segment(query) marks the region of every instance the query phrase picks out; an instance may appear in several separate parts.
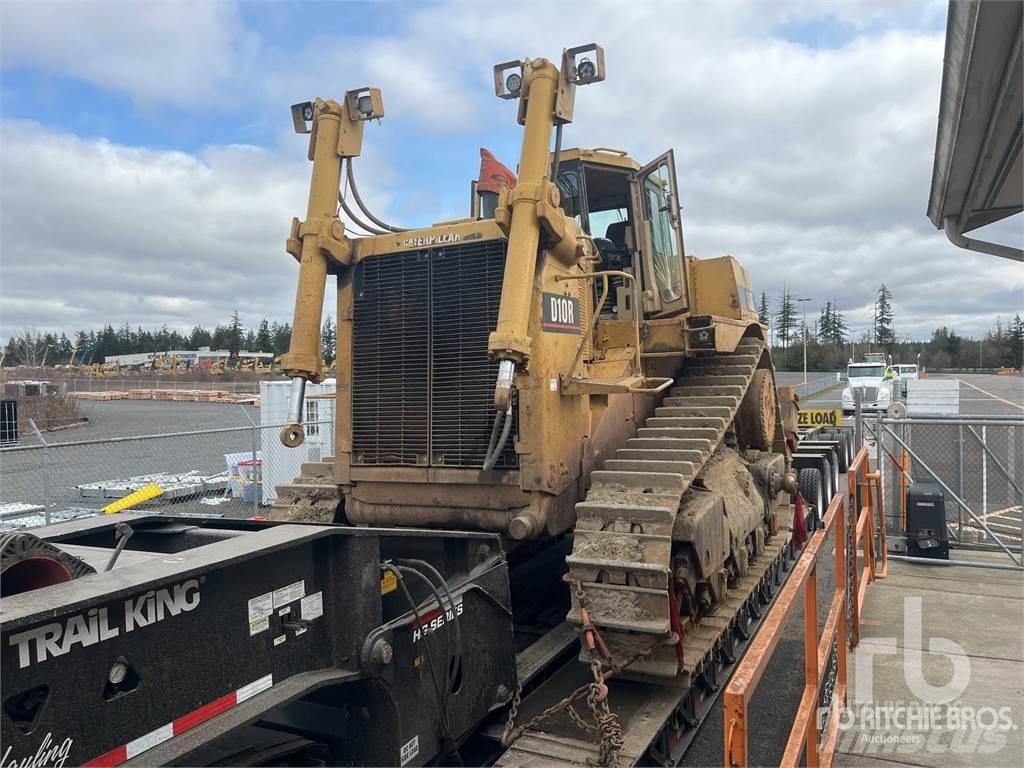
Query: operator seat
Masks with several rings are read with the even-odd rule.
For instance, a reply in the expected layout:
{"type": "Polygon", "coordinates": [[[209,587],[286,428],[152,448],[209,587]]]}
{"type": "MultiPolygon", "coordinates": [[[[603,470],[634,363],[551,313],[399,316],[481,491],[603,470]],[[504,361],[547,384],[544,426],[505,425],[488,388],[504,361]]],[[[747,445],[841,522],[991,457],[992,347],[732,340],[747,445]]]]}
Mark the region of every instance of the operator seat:
{"type": "Polygon", "coordinates": [[[620,250],[628,250],[626,242],[626,230],[629,225],[629,221],[622,221],[609,224],[606,230],[605,238],[613,242],[620,250]]]}
{"type": "Polygon", "coordinates": [[[608,225],[604,238],[595,238],[595,243],[598,247],[606,267],[610,269],[625,269],[631,265],[631,255],[626,244],[626,229],[629,224],[627,220],[620,222],[614,222],[608,225]]]}

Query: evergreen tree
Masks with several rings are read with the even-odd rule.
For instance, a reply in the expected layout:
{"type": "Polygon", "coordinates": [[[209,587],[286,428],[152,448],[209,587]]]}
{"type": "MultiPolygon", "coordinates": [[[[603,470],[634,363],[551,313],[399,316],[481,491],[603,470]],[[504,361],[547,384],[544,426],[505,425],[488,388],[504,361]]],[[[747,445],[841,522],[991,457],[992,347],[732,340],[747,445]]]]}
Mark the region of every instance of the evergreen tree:
{"type": "Polygon", "coordinates": [[[329,314],[323,323],[321,336],[322,356],[329,366],[334,361],[336,354],[336,329],[332,318],[329,314]]]}
{"type": "Polygon", "coordinates": [[[291,327],[289,323],[279,324],[275,322],[271,326],[271,333],[273,341],[273,353],[277,356],[287,353],[290,345],[291,327]]]}
{"type": "Polygon", "coordinates": [[[770,312],[768,303],[766,293],[762,292],[760,304],[758,312],[759,322],[766,327],[770,325],[770,312]]]}
{"type": "Polygon", "coordinates": [[[188,345],[189,349],[195,350],[205,346],[212,346],[212,337],[210,332],[202,326],[196,325],[193,328],[188,339],[188,345]]]}
{"type": "Polygon", "coordinates": [[[832,304],[832,308],[830,322],[830,342],[840,348],[846,344],[848,328],[842,315],[832,304]]]}
{"type": "Polygon", "coordinates": [[[230,322],[226,329],[225,342],[227,350],[233,353],[237,353],[242,347],[245,333],[240,318],[239,312],[235,310],[232,315],[230,322]]]}
{"type": "Polygon", "coordinates": [[[834,336],[832,323],[833,319],[832,301],[828,301],[822,309],[817,323],[816,336],[819,342],[831,344],[834,336]]]}
{"type": "Polygon", "coordinates": [[[62,332],[54,347],[51,351],[51,358],[54,364],[67,364],[70,359],[72,351],[72,343],[65,333],[62,332]]]}
{"type": "Polygon", "coordinates": [[[271,351],[273,346],[273,340],[270,331],[269,325],[267,319],[262,319],[259,324],[256,336],[255,343],[256,349],[252,351],[266,352],[271,351]]]}
{"type": "Polygon", "coordinates": [[[788,288],[784,288],[779,309],[775,316],[776,336],[783,349],[788,349],[790,341],[799,340],[799,332],[797,328],[797,314],[794,302],[788,288]]]}
{"type": "Polygon", "coordinates": [[[892,294],[883,283],[878,291],[874,309],[875,323],[875,344],[891,352],[896,340],[893,322],[892,294]]]}
{"type": "Polygon", "coordinates": [[[1007,338],[1010,355],[1009,357],[1011,366],[1016,369],[1021,369],[1024,365],[1024,322],[1018,312],[1010,324],[1007,338]]]}

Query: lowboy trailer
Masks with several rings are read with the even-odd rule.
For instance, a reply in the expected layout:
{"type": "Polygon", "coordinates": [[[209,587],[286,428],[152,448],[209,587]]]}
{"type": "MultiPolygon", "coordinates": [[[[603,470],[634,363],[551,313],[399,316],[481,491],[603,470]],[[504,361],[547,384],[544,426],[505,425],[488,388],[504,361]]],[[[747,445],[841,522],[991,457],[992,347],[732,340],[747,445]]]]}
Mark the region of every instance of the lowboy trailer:
{"type": "MultiPolygon", "coordinates": [[[[564,621],[569,592],[542,587],[558,581],[571,540],[562,538],[507,556],[496,533],[389,529],[124,514],[83,519],[1,537],[2,766],[281,765],[569,764],[597,756],[598,745],[576,735],[564,709],[541,729],[522,728],[508,752],[502,744],[510,702],[520,698],[521,725],[585,681],[576,630],[564,621]]],[[[788,531],[781,531],[763,564],[731,593],[728,608],[688,636],[693,672],[688,686],[639,684],[636,680],[611,678],[609,699],[627,734],[619,763],[669,764],[681,756],[785,575],[794,554],[788,531]]]]}

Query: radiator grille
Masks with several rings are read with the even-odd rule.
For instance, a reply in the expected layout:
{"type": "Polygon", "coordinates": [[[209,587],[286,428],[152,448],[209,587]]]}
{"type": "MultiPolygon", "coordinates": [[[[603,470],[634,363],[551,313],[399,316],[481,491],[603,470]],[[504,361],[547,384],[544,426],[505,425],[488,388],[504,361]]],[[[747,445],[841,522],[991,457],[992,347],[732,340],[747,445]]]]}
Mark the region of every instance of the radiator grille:
{"type": "MultiPolygon", "coordinates": [[[[466,244],[410,253],[400,253],[370,258],[360,262],[357,278],[353,338],[353,461],[361,464],[478,467],[483,463],[495,413],[491,402],[498,364],[487,359],[487,337],[496,324],[505,258],[505,240],[466,244]]],[[[505,468],[517,466],[511,438],[497,466],[505,468]]]]}
{"type": "MultiPolygon", "coordinates": [[[[479,466],[483,464],[494,419],[493,390],[499,364],[487,358],[487,340],[497,321],[505,257],[505,241],[501,240],[448,248],[433,252],[431,258],[431,464],[439,466],[479,466]]],[[[510,439],[496,467],[515,466],[515,454],[510,439]]]]}
{"type": "Polygon", "coordinates": [[[353,463],[369,464],[426,465],[428,456],[428,388],[429,384],[428,349],[429,330],[428,297],[428,261],[423,253],[407,252],[366,259],[359,263],[356,276],[353,326],[352,411],[353,463]]]}
{"type": "Polygon", "coordinates": [[[877,401],[879,394],[879,387],[863,386],[858,389],[860,389],[862,402],[871,403],[877,401]]]}

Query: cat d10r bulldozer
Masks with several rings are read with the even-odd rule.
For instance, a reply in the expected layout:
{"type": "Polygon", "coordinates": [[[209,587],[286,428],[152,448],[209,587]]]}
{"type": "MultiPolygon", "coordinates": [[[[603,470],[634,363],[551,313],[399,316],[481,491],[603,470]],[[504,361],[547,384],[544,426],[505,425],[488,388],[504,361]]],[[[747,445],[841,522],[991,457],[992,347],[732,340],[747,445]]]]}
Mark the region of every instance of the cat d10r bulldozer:
{"type": "Polygon", "coordinates": [[[779,413],[773,369],[746,272],[732,256],[704,259],[685,256],[676,173],[671,150],[643,166],[618,149],[562,149],[562,131],[572,120],[576,88],[605,79],[604,51],[589,45],[565,50],[559,67],[544,58],[507,62],[494,67],[495,94],[518,103],[518,122],[524,127],[517,175],[496,191],[474,186],[473,216],[420,229],[397,228],[372,214],[358,193],[353,168],[367,123],[384,115],[381,93],[372,87],[349,91],[341,101],[319,99],[292,107],[295,131],[308,134],[312,175],[306,219],[293,219],[286,249],[300,264],[290,350],[280,363],[292,380],[291,421],[280,437],[285,446],[303,443],[304,383],[323,378],[320,329],[327,275],[336,277],[337,356],[335,452],[280,490],[271,517],[278,520],[497,531],[510,546],[576,529],[567,569],[576,587],[569,619],[587,628],[598,627],[611,653],[624,656],[648,642],[654,643],[630,669],[635,674],[675,678],[687,666],[678,644],[688,624],[726,601],[728,592],[756,567],[773,538],[780,540],[778,513],[795,490],[779,413]]]}

